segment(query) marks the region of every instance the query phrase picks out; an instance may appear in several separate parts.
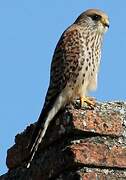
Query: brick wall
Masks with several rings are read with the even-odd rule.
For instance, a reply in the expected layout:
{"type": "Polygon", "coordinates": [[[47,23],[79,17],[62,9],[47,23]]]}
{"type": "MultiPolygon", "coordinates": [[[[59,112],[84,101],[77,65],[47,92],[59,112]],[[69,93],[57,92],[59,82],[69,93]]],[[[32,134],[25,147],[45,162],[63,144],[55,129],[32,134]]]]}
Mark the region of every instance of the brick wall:
{"type": "Polygon", "coordinates": [[[0,177],[0,180],[46,180],[50,179],[61,180],[77,180],[81,179],[86,180],[106,180],[104,179],[117,180],[126,179],[126,111],[126,103],[122,102],[113,102],[103,103],[97,102],[94,109],[86,106],[82,109],[79,108],[79,105],[76,101],[72,106],[64,108],[66,109],[59,112],[49,127],[45,137],[29,169],[24,168],[25,160],[28,156],[27,147],[35,127],[35,123],[26,128],[23,133],[19,134],[15,137],[15,144],[8,150],[7,155],[7,165],[9,169],[8,173],[0,177]]]}

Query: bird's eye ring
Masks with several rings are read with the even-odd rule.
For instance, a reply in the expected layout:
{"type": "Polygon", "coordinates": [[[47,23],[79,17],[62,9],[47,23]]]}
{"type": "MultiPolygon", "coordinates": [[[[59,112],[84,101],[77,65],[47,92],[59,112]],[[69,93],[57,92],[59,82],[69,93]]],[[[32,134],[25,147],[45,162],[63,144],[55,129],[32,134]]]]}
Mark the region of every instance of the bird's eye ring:
{"type": "Polygon", "coordinates": [[[97,21],[101,19],[101,16],[96,14],[95,14],[91,16],[92,20],[93,20],[97,21]]]}

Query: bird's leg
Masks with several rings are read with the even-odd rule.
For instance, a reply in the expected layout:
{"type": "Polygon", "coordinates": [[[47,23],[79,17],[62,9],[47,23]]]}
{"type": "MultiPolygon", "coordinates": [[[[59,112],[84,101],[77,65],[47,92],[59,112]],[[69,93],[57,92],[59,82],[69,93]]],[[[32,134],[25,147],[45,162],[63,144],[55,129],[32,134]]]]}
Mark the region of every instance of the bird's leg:
{"type": "Polygon", "coordinates": [[[94,107],[95,106],[95,102],[93,98],[91,99],[88,97],[80,97],[80,104],[81,108],[85,106],[84,105],[86,102],[90,107],[94,107]]]}

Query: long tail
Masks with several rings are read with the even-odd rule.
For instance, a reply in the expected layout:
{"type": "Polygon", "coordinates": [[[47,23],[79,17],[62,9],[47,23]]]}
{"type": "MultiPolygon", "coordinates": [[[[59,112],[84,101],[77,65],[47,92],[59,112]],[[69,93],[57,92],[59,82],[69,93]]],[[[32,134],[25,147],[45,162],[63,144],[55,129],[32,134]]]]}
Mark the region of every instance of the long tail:
{"type": "Polygon", "coordinates": [[[48,111],[49,110],[43,111],[41,112],[43,113],[41,113],[39,118],[34,132],[33,135],[31,142],[28,148],[30,152],[30,157],[27,164],[27,168],[29,168],[32,161],[36,152],[38,149],[39,145],[42,141],[43,138],[50,123],[53,119],[54,117],[61,108],[65,105],[66,99],[61,93],[56,99],[54,103],[53,104],[52,108],[48,111]]]}

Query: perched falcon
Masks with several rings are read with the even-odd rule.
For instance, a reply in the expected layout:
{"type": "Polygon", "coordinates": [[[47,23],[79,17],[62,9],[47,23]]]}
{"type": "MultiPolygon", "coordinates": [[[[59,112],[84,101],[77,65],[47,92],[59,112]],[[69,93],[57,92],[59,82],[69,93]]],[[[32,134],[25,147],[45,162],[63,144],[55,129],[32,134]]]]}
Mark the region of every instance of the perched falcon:
{"type": "Polygon", "coordinates": [[[60,109],[75,99],[80,98],[81,105],[83,106],[83,102],[86,101],[87,103],[91,103],[86,97],[87,92],[91,90],[95,90],[97,86],[97,78],[98,74],[101,55],[101,49],[103,37],[104,34],[107,30],[109,26],[109,21],[108,17],[105,13],[100,10],[96,9],[89,9],[81,14],[76,20],[69,28],[65,30],[60,39],[56,47],[53,57],[51,65],[50,82],[49,86],[45,100],[44,106],[38,120],[37,125],[35,130],[30,144],[28,148],[30,152],[30,158],[27,164],[28,168],[45,134],[49,124],[60,109]]]}

